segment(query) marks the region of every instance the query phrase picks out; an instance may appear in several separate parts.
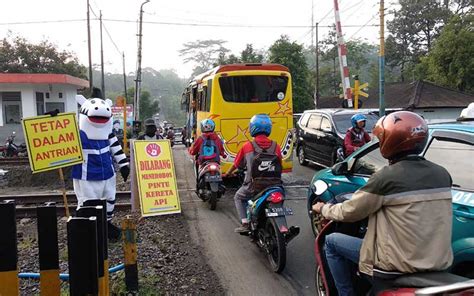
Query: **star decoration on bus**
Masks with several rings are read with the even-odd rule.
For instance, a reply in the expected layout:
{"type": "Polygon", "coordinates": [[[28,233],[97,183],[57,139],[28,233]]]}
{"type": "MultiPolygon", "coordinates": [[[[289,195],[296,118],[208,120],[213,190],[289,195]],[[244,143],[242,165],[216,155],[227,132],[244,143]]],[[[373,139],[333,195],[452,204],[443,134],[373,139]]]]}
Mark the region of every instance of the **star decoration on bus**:
{"type": "Polygon", "coordinates": [[[273,114],[275,115],[280,114],[284,115],[289,111],[291,111],[291,107],[287,106],[289,105],[289,100],[288,100],[284,103],[282,103],[278,102],[278,106],[279,104],[277,111],[273,114]]]}
{"type": "Polygon", "coordinates": [[[235,144],[238,146],[242,143],[243,143],[250,140],[247,135],[248,131],[248,127],[244,128],[244,129],[237,125],[237,130],[235,135],[225,143],[228,145],[231,144],[235,144]]]}

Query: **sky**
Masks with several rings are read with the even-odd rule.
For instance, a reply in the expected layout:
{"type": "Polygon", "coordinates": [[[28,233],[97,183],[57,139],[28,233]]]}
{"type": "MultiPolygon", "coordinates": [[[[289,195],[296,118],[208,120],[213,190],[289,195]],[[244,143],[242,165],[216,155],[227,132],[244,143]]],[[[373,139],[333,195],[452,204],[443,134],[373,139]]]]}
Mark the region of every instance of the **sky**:
{"type": "MultiPolygon", "coordinates": [[[[178,52],[184,43],[198,40],[215,39],[227,40],[225,46],[237,55],[249,42],[257,49],[266,49],[283,34],[288,35],[290,39],[301,44],[310,45],[312,41],[311,24],[313,5],[314,21],[320,22],[319,39],[323,39],[327,35],[329,28],[325,27],[334,23],[333,0],[241,0],[237,1],[209,0],[177,0],[171,1],[151,0],[144,8],[142,68],[149,67],[156,69],[174,69],[180,77],[187,78],[192,73],[193,64],[185,64],[178,52]]],[[[86,15],[87,9],[87,0],[18,0],[12,1],[2,0],[0,12],[0,39],[9,35],[24,37],[35,44],[45,39],[57,45],[59,49],[73,51],[84,65],[88,66],[87,31],[86,15]]],[[[103,15],[104,31],[103,30],[105,71],[112,73],[122,73],[122,52],[125,53],[125,65],[127,73],[136,71],[137,51],[137,21],[142,0],[90,0],[91,12],[92,58],[93,64],[100,64],[100,28],[98,18],[100,9],[103,15]]],[[[345,41],[358,38],[374,44],[378,43],[378,26],[378,16],[379,0],[339,0],[341,19],[345,41]]]]}

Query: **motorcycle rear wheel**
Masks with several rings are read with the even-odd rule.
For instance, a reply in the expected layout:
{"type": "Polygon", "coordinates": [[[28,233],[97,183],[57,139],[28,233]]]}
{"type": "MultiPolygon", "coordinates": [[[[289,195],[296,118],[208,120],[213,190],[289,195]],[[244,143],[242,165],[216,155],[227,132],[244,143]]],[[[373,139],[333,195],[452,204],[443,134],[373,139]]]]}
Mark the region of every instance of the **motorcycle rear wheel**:
{"type": "Polygon", "coordinates": [[[210,206],[210,208],[211,210],[215,210],[217,205],[218,194],[220,193],[216,192],[212,192],[209,200],[210,206]]]}
{"type": "Polygon", "coordinates": [[[315,281],[316,295],[321,296],[326,296],[327,294],[323,281],[321,273],[321,270],[319,266],[317,266],[315,272],[315,281]]]}
{"type": "Polygon", "coordinates": [[[279,230],[277,225],[273,218],[266,221],[266,229],[268,237],[266,241],[266,248],[268,249],[267,258],[273,271],[279,274],[285,268],[286,262],[286,246],[285,241],[283,235],[279,230]]]}

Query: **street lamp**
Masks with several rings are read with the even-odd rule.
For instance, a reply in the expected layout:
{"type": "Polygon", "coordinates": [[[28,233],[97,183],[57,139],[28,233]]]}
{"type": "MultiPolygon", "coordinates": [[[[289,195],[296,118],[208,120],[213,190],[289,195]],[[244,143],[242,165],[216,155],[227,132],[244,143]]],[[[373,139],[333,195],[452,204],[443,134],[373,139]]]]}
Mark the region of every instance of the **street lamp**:
{"type": "Polygon", "coordinates": [[[141,5],[140,9],[139,30],[138,38],[139,38],[138,46],[137,67],[136,79],[135,96],[134,105],[135,113],[134,111],[135,117],[135,121],[139,121],[139,103],[141,88],[141,63],[142,55],[141,57],[142,45],[142,32],[143,10],[143,6],[147,3],[151,1],[149,0],[145,0],[141,5]]]}

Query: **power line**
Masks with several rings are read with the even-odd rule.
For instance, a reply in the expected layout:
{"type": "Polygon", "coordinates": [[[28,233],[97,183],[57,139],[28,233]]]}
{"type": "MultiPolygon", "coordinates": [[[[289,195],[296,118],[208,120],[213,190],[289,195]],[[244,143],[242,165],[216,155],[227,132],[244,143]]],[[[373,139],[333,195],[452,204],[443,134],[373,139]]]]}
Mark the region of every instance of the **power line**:
{"type": "Polygon", "coordinates": [[[360,27],[355,33],[351,35],[348,39],[349,40],[351,39],[365,27],[368,26],[369,23],[378,16],[378,14],[374,14],[376,15],[373,15],[371,19],[368,20],[366,24],[360,27]]]}
{"type": "MultiPolygon", "coordinates": [[[[160,25],[185,26],[194,27],[223,27],[230,28],[228,27],[239,28],[311,28],[311,25],[261,25],[247,24],[249,25],[243,24],[233,24],[211,23],[188,23],[174,22],[152,21],[143,21],[143,23],[153,24],[160,25]]],[[[135,20],[117,19],[103,19],[103,20],[111,22],[135,23],[135,20]]],[[[343,27],[351,27],[372,26],[376,27],[380,25],[377,24],[365,25],[343,25],[343,27]]],[[[330,28],[334,26],[331,25],[319,26],[324,27],[330,28]]]]}
{"type": "Polygon", "coordinates": [[[58,23],[77,22],[87,21],[86,20],[86,19],[71,19],[67,20],[50,20],[32,21],[28,21],[14,22],[0,23],[0,25],[22,25],[39,24],[58,23]]]}
{"type": "MultiPolygon", "coordinates": [[[[326,19],[330,14],[332,11],[333,13],[334,8],[331,8],[326,14],[326,15],[319,20],[318,23],[322,23],[322,21],[326,19]]],[[[319,26],[322,27],[327,27],[325,26],[319,26]]]]}

